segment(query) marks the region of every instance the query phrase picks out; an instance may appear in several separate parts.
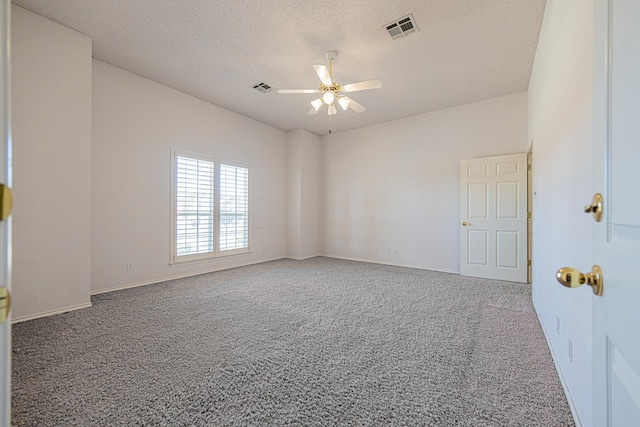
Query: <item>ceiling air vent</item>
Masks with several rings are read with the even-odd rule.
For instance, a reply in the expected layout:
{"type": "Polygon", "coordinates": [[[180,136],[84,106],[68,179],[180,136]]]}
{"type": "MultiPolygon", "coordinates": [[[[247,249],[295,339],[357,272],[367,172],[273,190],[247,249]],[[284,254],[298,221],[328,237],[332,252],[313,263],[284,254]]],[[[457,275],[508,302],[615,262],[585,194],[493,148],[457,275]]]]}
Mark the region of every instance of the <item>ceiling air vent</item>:
{"type": "Polygon", "coordinates": [[[400,38],[405,37],[414,32],[418,31],[418,28],[412,15],[413,14],[408,15],[390,23],[384,26],[387,31],[393,40],[400,38]]]}
{"type": "Polygon", "coordinates": [[[271,91],[272,91],[272,87],[269,85],[263,82],[251,86],[255,89],[262,93],[267,93],[271,91]]]}

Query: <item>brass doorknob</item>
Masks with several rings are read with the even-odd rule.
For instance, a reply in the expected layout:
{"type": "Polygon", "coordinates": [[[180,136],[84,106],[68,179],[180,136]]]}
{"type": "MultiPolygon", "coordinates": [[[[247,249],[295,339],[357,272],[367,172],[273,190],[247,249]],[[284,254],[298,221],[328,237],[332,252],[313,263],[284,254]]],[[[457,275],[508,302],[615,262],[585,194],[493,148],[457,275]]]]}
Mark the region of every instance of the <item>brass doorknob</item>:
{"type": "Polygon", "coordinates": [[[472,224],[465,221],[464,220],[461,224],[464,226],[471,226],[472,224]]]}
{"type": "Polygon", "coordinates": [[[603,292],[603,277],[601,268],[597,265],[594,265],[591,272],[585,274],[581,273],[578,269],[570,267],[564,267],[559,269],[556,274],[556,277],[559,283],[569,288],[576,288],[586,284],[591,287],[595,295],[601,296],[603,292]]]}

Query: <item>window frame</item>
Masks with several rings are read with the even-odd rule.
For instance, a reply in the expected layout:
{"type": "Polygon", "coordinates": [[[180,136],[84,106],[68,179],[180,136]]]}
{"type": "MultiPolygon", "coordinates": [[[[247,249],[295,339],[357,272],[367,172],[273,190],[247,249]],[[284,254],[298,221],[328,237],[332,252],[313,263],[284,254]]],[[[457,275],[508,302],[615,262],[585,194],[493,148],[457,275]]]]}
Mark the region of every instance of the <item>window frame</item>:
{"type": "Polygon", "coordinates": [[[232,161],[228,161],[209,155],[173,148],[171,148],[171,214],[170,265],[175,265],[206,261],[224,257],[246,254],[251,252],[251,223],[252,219],[251,208],[251,168],[248,164],[232,161]],[[178,210],[177,203],[177,178],[178,174],[177,161],[178,157],[213,163],[214,173],[213,245],[213,251],[195,254],[177,255],[178,242],[177,231],[178,210]],[[221,165],[247,169],[247,246],[241,248],[225,250],[220,250],[221,219],[220,206],[221,181],[220,176],[221,165]]]}

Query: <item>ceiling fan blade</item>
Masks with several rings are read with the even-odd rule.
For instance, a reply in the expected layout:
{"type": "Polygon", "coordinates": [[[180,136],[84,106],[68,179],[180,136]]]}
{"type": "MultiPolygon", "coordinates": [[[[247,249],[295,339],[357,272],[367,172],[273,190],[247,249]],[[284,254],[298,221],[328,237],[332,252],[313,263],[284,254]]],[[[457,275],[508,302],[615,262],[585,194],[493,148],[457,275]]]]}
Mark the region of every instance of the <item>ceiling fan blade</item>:
{"type": "Polygon", "coordinates": [[[348,107],[358,113],[363,113],[366,109],[367,108],[352,99],[348,97],[344,97],[345,100],[346,98],[349,102],[348,107]]]}
{"type": "Polygon", "coordinates": [[[313,107],[312,106],[310,110],[309,110],[307,114],[310,115],[316,115],[319,111],[321,109],[317,109],[317,110],[313,107]]]}
{"type": "Polygon", "coordinates": [[[312,89],[286,89],[282,90],[277,90],[277,93],[282,94],[301,94],[318,93],[318,90],[312,89]]]}
{"type": "Polygon", "coordinates": [[[349,84],[343,86],[343,92],[351,92],[365,90],[381,88],[383,84],[378,80],[371,80],[349,84]]]}
{"type": "Polygon", "coordinates": [[[313,66],[320,80],[324,85],[329,86],[333,85],[333,83],[328,69],[326,66],[318,64],[313,65],[313,66]]]}

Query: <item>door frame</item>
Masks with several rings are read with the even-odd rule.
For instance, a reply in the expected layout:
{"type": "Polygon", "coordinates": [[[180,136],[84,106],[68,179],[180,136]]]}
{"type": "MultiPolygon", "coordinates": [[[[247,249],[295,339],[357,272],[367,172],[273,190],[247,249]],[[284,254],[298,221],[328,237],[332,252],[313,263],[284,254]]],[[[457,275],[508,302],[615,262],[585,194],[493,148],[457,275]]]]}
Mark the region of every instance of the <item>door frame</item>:
{"type": "MultiPolygon", "coordinates": [[[[11,66],[10,62],[11,32],[11,0],[0,0],[0,38],[3,42],[0,46],[0,108],[1,112],[0,123],[0,181],[11,188],[11,131],[10,74],[11,66]]],[[[0,324],[0,427],[10,427],[11,391],[11,314],[10,311],[4,323],[0,324]]],[[[11,217],[4,221],[0,221],[0,287],[4,287],[11,291],[11,217]]]]}
{"type": "Polygon", "coordinates": [[[533,170],[532,166],[533,162],[533,154],[534,140],[532,139],[530,143],[530,148],[527,154],[527,240],[527,283],[533,283],[532,262],[533,252],[532,248],[533,242],[533,177],[533,170]]]}

